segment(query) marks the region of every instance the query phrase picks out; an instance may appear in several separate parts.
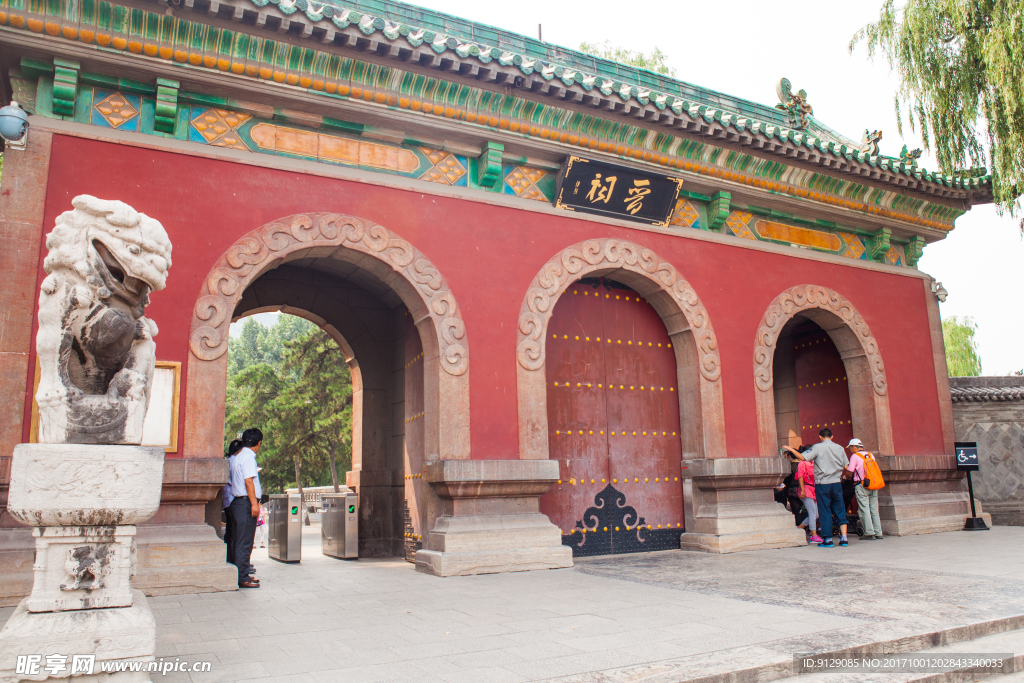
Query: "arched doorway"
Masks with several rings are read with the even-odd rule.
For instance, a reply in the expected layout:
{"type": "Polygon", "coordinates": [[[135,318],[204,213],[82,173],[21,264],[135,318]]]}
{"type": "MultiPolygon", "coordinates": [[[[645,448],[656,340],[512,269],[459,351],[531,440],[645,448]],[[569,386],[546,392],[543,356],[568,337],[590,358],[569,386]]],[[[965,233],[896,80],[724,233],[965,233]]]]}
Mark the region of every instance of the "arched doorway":
{"type": "Polygon", "coordinates": [[[873,452],[880,455],[893,455],[893,443],[885,369],[877,343],[864,319],[849,300],[831,289],[814,285],[799,285],[783,292],[770,304],[759,326],[753,357],[760,455],[764,457],[777,455],[780,444],[817,442],[817,430],[827,421],[835,434],[856,436],[873,452]],[[832,401],[831,407],[813,404],[832,401]],[[841,431],[831,427],[834,420],[841,431]]]}
{"type": "Polygon", "coordinates": [[[827,333],[814,321],[797,315],[785,325],[777,341],[773,364],[776,423],[779,446],[787,445],[795,448],[801,444],[810,445],[819,441],[818,433],[821,428],[829,428],[833,433],[833,440],[844,447],[854,437],[848,379],[842,357],[827,333]]]}
{"type": "Polygon", "coordinates": [[[655,538],[666,547],[678,548],[683,525],[681,460],[726,457],[722,404],[721,367],[713,326],[697,294],[673,266],[648,249],[627,241],[587,241],[562,250],[543,267],[529,289],[521,310],[517,351],[521,458],[559,459],[562,481],[543,501],[544,510],[563,531],[563,542],[581,555],[583,546],[605,552],[653,549],[655,538]],[[590,509],[619,512],[619,534],[626,534],[615,544],[615,522],[598,524],[590,509]],[[619,488],[628,475],[630,482],[627,496],[619,488]],[[640,341],[644,343],[644,357],[636,353],[640,341]],[[607,390],[611,381],[624,389],[607,390]]]}
{"type": "Polygon", "coordinates": [[[221,257],[204,284],[193,317],[186,399],[186,452],[219,450],[223,429],[228,327],[232,319],[264,311],[281,311],[310,319],[330,334],[344,352],[352,373],[353,395],[352,469],[346,482],[360,493],[360,553],[365,556],[403,556],[408,535],[424,542],[441,507],[421,476],[424,462],[469,457],[468,384],[468,346],[460,311],[442,276],[424,255],[384,227],[336,214],[304,214],[275,221],[244,236],[221,257]],[[408,526],[403,506],[411,504],[408,526]],[[440,406],[445,405],[445,420],[440,420],[440,406]]]}

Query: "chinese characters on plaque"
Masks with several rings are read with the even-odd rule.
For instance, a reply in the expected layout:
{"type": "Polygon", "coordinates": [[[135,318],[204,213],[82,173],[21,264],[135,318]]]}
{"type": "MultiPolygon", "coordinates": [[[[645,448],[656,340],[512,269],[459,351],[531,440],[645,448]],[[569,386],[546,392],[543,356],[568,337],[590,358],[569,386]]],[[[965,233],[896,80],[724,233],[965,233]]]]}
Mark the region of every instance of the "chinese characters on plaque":
{"type": "Polygon", "coordinates": [[[556,208],[610,216],[666,227],[684,179],[671,176],[648,173],[606,163],[570,156],[559,175],[556,191],[556,208]]]}

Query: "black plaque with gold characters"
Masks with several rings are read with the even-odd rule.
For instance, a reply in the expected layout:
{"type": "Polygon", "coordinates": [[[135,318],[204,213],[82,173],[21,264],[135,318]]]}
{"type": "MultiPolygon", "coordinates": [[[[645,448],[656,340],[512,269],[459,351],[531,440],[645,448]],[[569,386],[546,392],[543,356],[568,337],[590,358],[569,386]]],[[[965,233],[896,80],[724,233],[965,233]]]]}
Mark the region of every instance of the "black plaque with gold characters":
{"type": "Polygon", "coordinates": [[[556,190],[556,208],[615,217],[663,227],[667,226],[683,182],[683,178],[639,171],[633,169],[570,155],[559,174],[556,190]]]}

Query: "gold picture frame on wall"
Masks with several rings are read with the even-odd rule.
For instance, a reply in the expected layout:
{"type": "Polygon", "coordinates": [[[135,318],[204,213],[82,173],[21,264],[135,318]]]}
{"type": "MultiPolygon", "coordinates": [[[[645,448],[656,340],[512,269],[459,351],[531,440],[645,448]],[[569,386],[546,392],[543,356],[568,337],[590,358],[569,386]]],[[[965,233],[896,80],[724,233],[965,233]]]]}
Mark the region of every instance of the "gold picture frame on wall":
{"type": "MultiPolygon", "coordinates": [[[[149,405],[144,424],[142,445],[163,447],[168,454],[178,451],[178,420],[180,401],[181,362],[171,361],[156,361],[149,405]]],[[[38,406],[35,399],[40,380],[40,366],[37,358],[35,366],[30,434],[29,443],[38,442],[38,406]]]]}

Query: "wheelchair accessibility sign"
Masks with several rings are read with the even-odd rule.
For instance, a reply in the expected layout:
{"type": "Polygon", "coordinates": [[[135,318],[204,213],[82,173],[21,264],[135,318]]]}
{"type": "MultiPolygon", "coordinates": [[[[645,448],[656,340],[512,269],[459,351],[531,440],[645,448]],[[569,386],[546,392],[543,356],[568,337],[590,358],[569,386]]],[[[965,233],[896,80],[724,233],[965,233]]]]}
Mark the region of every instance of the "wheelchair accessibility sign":
{"type": "Polygon", "coordinates": [[[979,466],[978,451],[976,443],[972,443],[957,442],[955,449],[955,454],[957,469],[959,471],[979,471],[979,466]]]}

